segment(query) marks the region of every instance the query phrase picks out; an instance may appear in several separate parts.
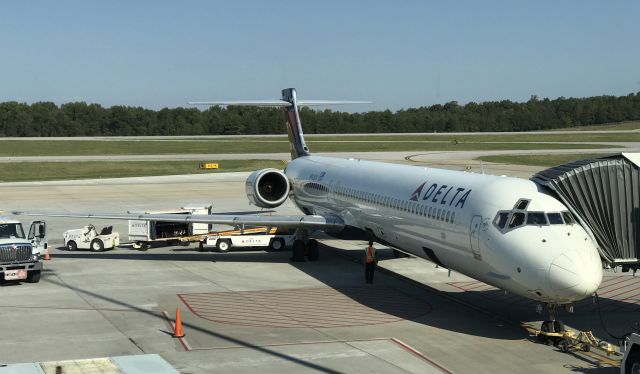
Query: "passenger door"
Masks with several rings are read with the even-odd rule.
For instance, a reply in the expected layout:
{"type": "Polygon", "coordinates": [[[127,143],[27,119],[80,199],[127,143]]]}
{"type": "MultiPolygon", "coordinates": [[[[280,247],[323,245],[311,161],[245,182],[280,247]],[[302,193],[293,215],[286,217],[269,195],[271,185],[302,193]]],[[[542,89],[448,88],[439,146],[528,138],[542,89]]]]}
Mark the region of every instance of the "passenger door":
{"type": "Polygon", "coordinates": [[[470,228],[470,248],[473,255],[476,260],[482,260],[479,246],[480,244],[480,228],[482,217],[478,215],[472,217],[470,228]]]}
{"type": "Polygon", "coordinates": [[[46,228],[46,222],[42,221],[35,221],[31,223],[29,231],[28,238],[31,242],[33,247],[37,249],[41,255],[43,255],[48,245],[47,241],[46,228]]]}

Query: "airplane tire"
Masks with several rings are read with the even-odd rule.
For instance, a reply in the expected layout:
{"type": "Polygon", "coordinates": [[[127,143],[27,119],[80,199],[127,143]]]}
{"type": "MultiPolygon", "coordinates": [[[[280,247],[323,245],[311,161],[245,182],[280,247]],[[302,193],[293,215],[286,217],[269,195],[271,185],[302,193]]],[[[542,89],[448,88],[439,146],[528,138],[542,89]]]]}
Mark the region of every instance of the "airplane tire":
{"type": "Polygon", "coordinates": [[[77,245],[75,241],[69,241],[68,243],[67,241],[66,247],[68,251],[73,251],[77,250],[77,245]]]}
{"type": "Polygon", "coordinates": [[[218,240],[216,244],[216,247],[219,253],[220,252],[225,253],[229,251],[231,247],[231,243],[230,241],[225,239],[226,240],[218,240]]]}
{"type": "Polygon", "coordinates": [[[34,270],[36,271],[32,271],[28,272],[26,281],[29,283],[37,283],[40,281],[41,275],[41,270],[34,270]]]}
{"type": "Polygon", "coordinates": [[[91,251],[95,252],[99,252],[104,251],[104,243],[99,239],[95,239],[91,242],[90,247],[91,251]]]}
{"type": "Polygon", "coordinates": [[[565,326],[563,322],[559,320],[555,320],[553,323],[553,326],[554,332],[561,333],[561,332],[565,332],[566,330],[565,326]]]}
{"type": "Polygon", "coordinates": [[[319,249],[317,240],[313,239],[310,239],[307,244],[307,257],[309,261],[318,261],[319,257],[319,249]]]}

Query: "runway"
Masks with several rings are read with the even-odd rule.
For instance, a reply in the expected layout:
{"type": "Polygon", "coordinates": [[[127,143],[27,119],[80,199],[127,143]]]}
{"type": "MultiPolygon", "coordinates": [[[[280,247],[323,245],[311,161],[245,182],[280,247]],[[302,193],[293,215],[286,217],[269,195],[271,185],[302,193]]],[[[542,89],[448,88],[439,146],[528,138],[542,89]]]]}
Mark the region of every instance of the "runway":
{"type": "MultiPolygon", "coordinates": [[[[8,363],[158,353],[181,372],[269,372],[323,372],[448,373],[485,372],[504,373],[575,372],[612,373],[616,370],[603,359],[582,354],[563,354],[556,348],[536,343],[521,326],[539,320],[533,304],[524,299],[504,301],[499,291],[486,289],[472,279],[441,269],[421,259],[393,259],[391,251],[379,246],[383,271],[377,272],[374,286],[366,289],[360,257],[364,243],[322,239],[320,262],[290,263],[290,252],[243,251],[227,253],[198,253],[195,247],[154,248],[142,253],[125,246],[105,253],[53,251],[40,284],[0,285],[1,330],[14,339],[0,340],[0,362],[8,363]],[[186,336],[180,340],[169,335],[176,306],[181,308],[186,336]]],[[[0,184],[0,203],[4,209],[124,212],[128,210],[151,210],[212,203],[217,211],[252,209],[245,200],[243,183],[247,173],[79,181],[0,184]]],[[[602,286],[611,291],[606,298],[609,328],[619,332],[625,330],[635,315],[635,293],[640,288],[629,275],[609,274],[602,286]]],[[[62,245],[61,232],[87,224],[86,220],[49,218],[50,242],[54,248],[62,245]]],[[[597,315],[587,299],[574,316],[562,316],[572,326],[598,329],[597,315]]],[[[126,238],[126,221],[92,221],[93,225],[112,224],[126,238]]],[[[298,213],[289,201],[277,210],[281,214],[298,213]]]]}

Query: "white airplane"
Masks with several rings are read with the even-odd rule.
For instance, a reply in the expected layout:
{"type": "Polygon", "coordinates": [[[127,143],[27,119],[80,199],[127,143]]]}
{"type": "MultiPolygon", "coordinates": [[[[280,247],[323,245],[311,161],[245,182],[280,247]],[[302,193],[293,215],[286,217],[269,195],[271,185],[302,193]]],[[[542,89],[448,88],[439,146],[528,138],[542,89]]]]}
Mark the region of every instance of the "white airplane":
{"type": "Polygon", "coordinates": [[[253,105],[285,108],[292,159],[284,170],[266,169],[255,171],[246,180],[246,192],[251,203],[261,208],[275,208],[290,198],[304,214],[296,216],[123,214],[56,214],[37,212],[15,212],[16,214],[70,217],[200,222],[235,225],[264,225],[297,228],[297,239],[294,245],[294,257],[317,259],[317,242],[308,236],[316,230],[334,233],[346,230],[358,231],[377,241],[515,294],[541,302],[548,306],[552,320],[555,306],[569,304],[592,295],[598,288],[602,279],[602,266],[596,243],[575,220],[565,205],[530,180],[422,167],[311,155],[305,143],[298,110],[298,106],[355,103],[324,101],[297,101],[295,88],[282,90],[282,100],[238,102],[198,102],[190,104],[219,105],[253,105]]]}

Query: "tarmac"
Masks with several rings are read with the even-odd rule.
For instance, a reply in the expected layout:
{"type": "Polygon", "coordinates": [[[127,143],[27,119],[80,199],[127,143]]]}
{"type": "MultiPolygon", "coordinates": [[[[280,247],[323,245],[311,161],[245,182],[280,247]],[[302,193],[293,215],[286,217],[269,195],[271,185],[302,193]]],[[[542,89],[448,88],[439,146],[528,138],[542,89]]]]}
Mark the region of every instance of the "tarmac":
{"type": "MultiPolygon", "coordinates": [[[[98,227],[109,224],[126,240],[128,222],[54,218],[47,218],[52,259],[45,262],[42,280],[37,284],[1,283],[0,363],[8,364],[156,354],[182,373],[243,372],[289,373],[312,372],[339,373],[457,373],[480,372],[505,373],[616,373],[616,357],[607,357],[595,352],[562,352],[556,347],[541,344],[524,328],[536,325],[542,317],[536,313],[534,302],[511,295],[417,258],[393,258],[391,250],[378,246],[382,260],[373,285],[365,284],[361,256],[365,243],[322,238],[319,262],[290,263],[290,252],[234,251],[229,253],[197,252],[197,246],[158,247],[142,252],[125,245],[102,253],[83,251],[69,252],[62,249],[62,231],[92,223],[98,227]],[[171,337],[176,308],[180,308],[185,335],[182,339],[171,337]]],[[[215,211],[256,210],[245,201],[243,180],[248,173],[81,181],[0,184],[0,205],[3,209],[90,212],[125,212],[129,210],[159,210],[213,203],[215,211]]],[[[600,306],[607,329],[615,335],[627,332],[640,310],[640,281],[629,274],[607,272],[600,292],[600,306]]],[[[594,331],[601,339],[606,337],[592,298],[577,304],[574,314],[560,314],[569,327],[594,331]]],[[[277,213],[298,213],[289,201],[279,208],[277,213]]]]}

